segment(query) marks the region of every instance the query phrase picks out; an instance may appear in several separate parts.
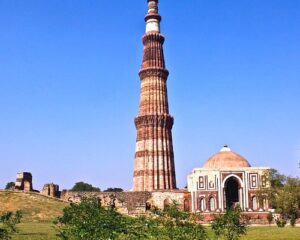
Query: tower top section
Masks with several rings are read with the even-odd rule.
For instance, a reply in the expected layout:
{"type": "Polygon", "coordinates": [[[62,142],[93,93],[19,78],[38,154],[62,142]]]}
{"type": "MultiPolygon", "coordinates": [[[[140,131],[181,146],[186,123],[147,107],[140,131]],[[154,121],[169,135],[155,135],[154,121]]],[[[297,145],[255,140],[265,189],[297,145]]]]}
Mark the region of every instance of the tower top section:
{"type": "Polygon", "coordinates": [[[146,33],[153,32],[161,33],[160,32],[160,25],[161,17],[158,12],[158,0],[147,0],[148,4],[148,11],[146,17],[145,15],[146,27],[146,33]]]}

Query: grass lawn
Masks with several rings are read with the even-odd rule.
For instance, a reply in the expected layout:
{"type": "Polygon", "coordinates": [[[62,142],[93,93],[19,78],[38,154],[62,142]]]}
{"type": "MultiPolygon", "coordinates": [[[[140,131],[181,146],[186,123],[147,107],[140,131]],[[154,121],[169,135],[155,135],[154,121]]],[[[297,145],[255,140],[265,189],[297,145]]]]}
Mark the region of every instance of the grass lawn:
{"type": "Polygon", "coordinates": [[[25,223],[22,223],[18,225],[18,230],[19,230],[18,234],[11,239],[16,240],[52,240],[57,239],[55,236],[55,231],[53,228],[53,224],[50,222],[29,222],[25,223]]]}
{"type": "Polygon", "coordinates": [[[246,236],[241,238],[241,240],[251,239],[252,240],[274,240],[272,239],[281,240],[299,240],[300,238],[300,228],[298,227],[291,227],[279,228],[275,226],[270,226],[272,227],[266,226],[258,226],[256,227],[249,227],[248,232],[246,236]]]}
{"type": "MultiPolygon", "coordinates": [[[[300,240],[300,227],[294,228],[290,227],[280,228],[272,226],[273,227],[265,226],[261,226],[257,227],[249,227],[247,236],[241,238],[241,240],[300,240]]],[[[13,237],[13,240],[52,240],[56,239],[55,236],[55,231],[51,222],[44,222],[40,223],[36,222],[27,222],[29,223],[24,223],[17,225],[20,231],[17,235],[13,237]]],[[[209,236],[213,239],[213,234],[210,228],[207,228],[209,236]]]]}

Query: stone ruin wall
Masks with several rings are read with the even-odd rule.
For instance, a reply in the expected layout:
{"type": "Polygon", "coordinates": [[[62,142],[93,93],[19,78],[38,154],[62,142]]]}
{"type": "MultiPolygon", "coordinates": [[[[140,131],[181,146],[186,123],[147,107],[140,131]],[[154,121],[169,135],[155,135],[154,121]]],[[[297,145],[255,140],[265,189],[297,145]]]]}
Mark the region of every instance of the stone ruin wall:
{"type": "Polygon", "coordinates": [[[60,196],[59,185],[52,183],[48,184],[45,184],[41,192],[39,192],[43,195],[51,197],[55,197],[59,198],[60,196]]]}
{"type": "Polygon", "coordinates": [[[77,192],[63,191],[61,194],[61,199],[65,201],[75,203],[79,202],[84,198],[89,198],[93,197],[97,199],[102,206],[112,206],[116,208],[118,212],[128,215],[144,215],[151,207],[155,206],[162,209],[168,205],[174,200],[178,203],[181,209],[189,210],[186,201],[190,202],[190,194],[185,191],[178,191],[168,191],[146,192],[77,192]]]}
{"type": "Polygon", "coordinates": [[[100,206],[111,206],[116,208],[119,213],[130,215],[138,215],[146,213],[146,204],[151,195],[149,192],[79,192],[63,191],[61,194],[61,199],[65,201],[76,203],[80,202],[84,198],[90,198],[92,197],[98,199],[100,206]]]}
{"type": "Polygon", "coordinates": [[[32,174],[28,172],[19,172],[21,173],[17,173],[15,185],[15,190],[19,191],[30,192],[35,190],[33,190],[32,179],[32,174]]]}

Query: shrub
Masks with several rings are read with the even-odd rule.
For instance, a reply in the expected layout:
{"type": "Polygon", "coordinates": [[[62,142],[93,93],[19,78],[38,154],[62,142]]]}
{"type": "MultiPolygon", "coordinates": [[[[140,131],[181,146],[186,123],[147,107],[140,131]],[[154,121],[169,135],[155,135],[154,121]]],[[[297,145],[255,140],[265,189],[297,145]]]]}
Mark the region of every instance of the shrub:
{"type": "Polygon", "coordinates": [[[285,220],[281,218],[277,219],[276,222],[277,226],[281,228],[285,227],[286,223],[287,223],[286,220],[285,220]]]}
{"type": "Polygon", "coordinates": [[[8,182],[6,185],[5,190],[10,190],[14,188],[15,187],[15,183],[13,182],[8,182]]]}
{"type": "Polygon", "coordinates": [[[296,221],[296,216],[293,214],[290,219],[290,225],[293,227],[295,227],[296,221]]]}
{"type": "Polygon", "coordinates": [[[13,234],[17,232],[17,230],[16,225],[21,222],[22,215],[20,211],[18,211],[14,213],[12,212],[6,212],[1,215],[0,216],[0,239],[3,240],[9,240],[13,234]]]}
{"type": "Polygon", "coordinates": [[[237,240],[242,236],[240,235],[245,235],[247,230],[245,221],[243,221],[243,217],[242,217],[240,208],[233,208],[235,209],[229,208],[231,209],[227,209],[225,214],[223,215],[220,214],[215,216],[215,217],[212,223],[212,229],[217,238],[221,237],[222,236],[227,240],[237,240]]]}
{"type": "Polygon", "coordinates": [[[273,213],[271,212],[269,212],[267,216],[267,218],[269,225],[271,224],[274,218],[273,213]]]}
{"type": "Polygon", "coordinates": [[[158,239],[165,240],[170,239],[199,240],[203,240],[207,239],[204,227],[196,222],[198,220],[191,214],[185,213],[177,208],[177,205],[174,204],[162,211],[161,210],[157,210],[153,217],[145,217],[135,218],[122,215],[118,213],[112,208],[108,207],[106,208],[99,205],[96,199],[84,199],[80,204],[72,204],[64,209],[64,214],[55,221],[57,232],[57,238],[64,240],[68,239],[81,240],[105,240],[109,239],[122,240],[158,239]]]}

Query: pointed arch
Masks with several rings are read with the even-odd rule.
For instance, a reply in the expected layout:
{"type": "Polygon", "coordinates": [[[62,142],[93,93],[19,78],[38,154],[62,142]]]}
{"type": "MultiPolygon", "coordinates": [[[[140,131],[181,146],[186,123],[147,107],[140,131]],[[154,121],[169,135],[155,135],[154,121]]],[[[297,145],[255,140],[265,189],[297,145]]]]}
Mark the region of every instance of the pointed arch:
{"type": "Polygon", "coordinates": [[[214,197],[212,195],[209,199],[209,211],[215,211],[216,207],[216,202],[214,197]]]}

